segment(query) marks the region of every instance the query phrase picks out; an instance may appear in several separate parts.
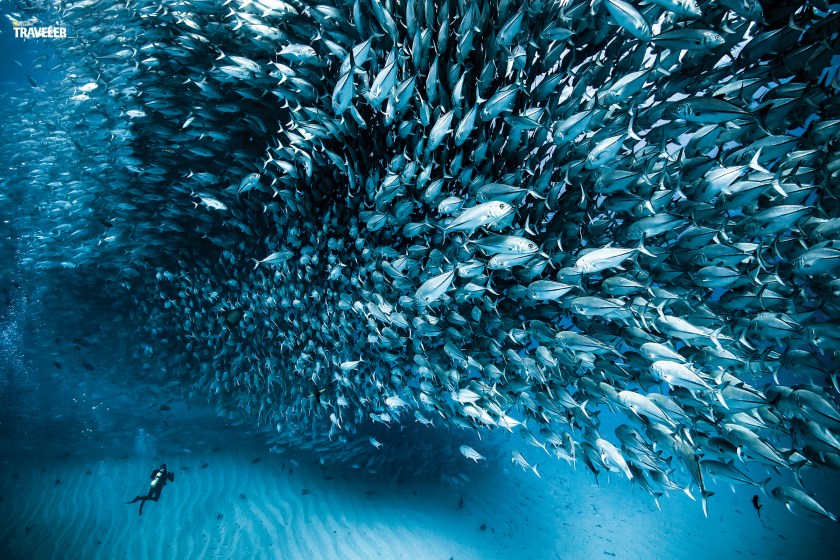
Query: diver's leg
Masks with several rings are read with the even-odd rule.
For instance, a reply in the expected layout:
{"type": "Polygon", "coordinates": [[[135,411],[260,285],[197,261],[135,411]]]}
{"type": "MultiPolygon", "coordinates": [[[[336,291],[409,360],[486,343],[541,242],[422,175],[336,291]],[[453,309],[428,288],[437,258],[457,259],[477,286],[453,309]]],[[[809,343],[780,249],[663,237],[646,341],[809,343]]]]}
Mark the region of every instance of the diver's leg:
{"type": "Polygon", "coordinates": [[[141,498],[142,502],[140,508],[140,515],[142,515],[142,511],[143,507],[147,501],[152,501],[157,502],[160,496],[162,488],[158,487],[159,488],[151,488],[147,496],[141,498]]]}
{"type": "Polygon", "coordinates": [[[132,504],[137,502],[138,501],[145,499],[145,497],[138,495],[132,500],[128,502],[125,503],[128,504],[132,504]]]}

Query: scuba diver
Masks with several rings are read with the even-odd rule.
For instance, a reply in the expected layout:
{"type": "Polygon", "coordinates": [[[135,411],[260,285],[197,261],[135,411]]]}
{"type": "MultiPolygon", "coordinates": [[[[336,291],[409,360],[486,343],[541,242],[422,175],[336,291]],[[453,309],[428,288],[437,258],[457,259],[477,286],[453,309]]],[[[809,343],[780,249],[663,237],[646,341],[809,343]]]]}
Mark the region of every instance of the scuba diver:
{"type": "Polygon", "coordinates": [[[160,468],[153,471],[150,477],[151,481],[151,488],[146,496],[137,496],[131,501],[125,503],[130,504],[141,501],[139,514],[142,515],[143,506],[147,500],[158,501],[160,497],[163,488],[167,482],[174,482],[174,473],[168,472],[165,464],[162,464],[160,468]]]}

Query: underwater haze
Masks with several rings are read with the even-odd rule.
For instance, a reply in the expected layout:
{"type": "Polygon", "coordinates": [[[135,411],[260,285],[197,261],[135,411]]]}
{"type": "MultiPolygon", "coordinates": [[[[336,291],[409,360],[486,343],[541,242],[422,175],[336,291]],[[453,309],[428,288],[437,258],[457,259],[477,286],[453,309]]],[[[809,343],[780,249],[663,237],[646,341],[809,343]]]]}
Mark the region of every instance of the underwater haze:
{"type": "Polygon", "coordinates": [[[4,558],[657,558],[834,558],[840,542],[840,279],[840,5],[820,0],[785,2],[750,0],[217,0],[111,1],[0,0],[0,461],[0,555],[4,558]]]}

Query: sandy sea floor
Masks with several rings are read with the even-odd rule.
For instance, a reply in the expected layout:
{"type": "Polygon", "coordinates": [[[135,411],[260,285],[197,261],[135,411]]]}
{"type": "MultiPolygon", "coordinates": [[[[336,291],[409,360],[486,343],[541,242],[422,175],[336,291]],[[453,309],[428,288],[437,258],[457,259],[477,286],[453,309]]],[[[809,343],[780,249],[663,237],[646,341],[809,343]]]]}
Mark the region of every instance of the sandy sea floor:
{"type": "Polygon", "coordinates": [[[113,456],[90,461],[74,458],[44,462],[6,458],[0,492],[3,523],[0,527],[0,555],[4,558],[131,558],[360,558],[499,559],[652,558],[667,559],[778,558],[832,558],[840,538],[836,525],[793,516],[765,497],[761,520],[750,505],[751,489],[742,489],[735,495],[726,487],[710,501],[710,517],[703,518],[699,505],[680,494],[661,500],[661,512],[651,499],[614,475],[599,488],[590,474],[552,461],[543,465],[541,479],[516,467],[475,471],[460,489],[429,480],[398,484],[344,467],[325,467],[299,456],[267,453],[264,446],[248,441],[211,450],[189,449],[153,456],[113,456]],[[159,503],[147,502],[141,518],[137,506],[123,503],[148,488],[148,474],[164,460],[177,478],[165,488],[159,503]]]}

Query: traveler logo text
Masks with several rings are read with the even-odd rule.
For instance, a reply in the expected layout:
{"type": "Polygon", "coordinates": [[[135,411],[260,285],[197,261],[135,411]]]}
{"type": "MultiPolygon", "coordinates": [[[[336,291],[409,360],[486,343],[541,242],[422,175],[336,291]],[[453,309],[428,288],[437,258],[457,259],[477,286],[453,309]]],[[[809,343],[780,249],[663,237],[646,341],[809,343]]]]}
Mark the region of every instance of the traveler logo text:
{"type": "Polygon", "coordinates": [[[34,22],[21,22],[12,18],[12,22],[14,33],[16,38],[67,38],[67,29],[64,27],[53,26],[41,27],[37,27],[30,25],[25,25],[34,22]]]}

